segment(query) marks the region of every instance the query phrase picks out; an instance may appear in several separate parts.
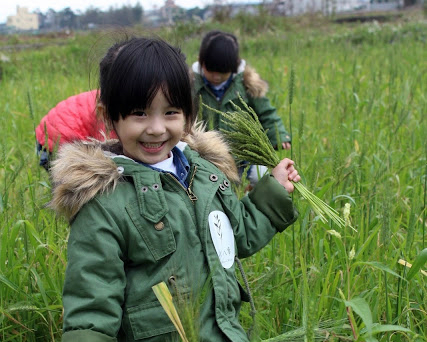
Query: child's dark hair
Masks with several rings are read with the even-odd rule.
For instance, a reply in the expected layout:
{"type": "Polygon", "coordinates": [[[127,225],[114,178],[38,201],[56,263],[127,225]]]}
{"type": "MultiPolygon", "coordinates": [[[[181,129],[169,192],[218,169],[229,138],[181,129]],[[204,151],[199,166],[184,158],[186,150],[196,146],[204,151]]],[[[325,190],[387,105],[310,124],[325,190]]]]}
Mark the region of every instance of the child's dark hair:
{"type": "Polygon", "coordinates": [[[185,61],[185,57],[178,48],[172,46],[158,38],[135,37],[115,44],[109,49],[100,63],[99,85],[100,89],[99,99],[104,108],[104,119],[109,125],[127,116],[135,109],[144,109],[150,106],[159,89],[162,90],[170,105],[183,110],[186,120],[186,131],[188,132],[195,120],[196,115],[194,110],[188,66],[185,61]]]}
{"type": "Polygon", "coordinates": [[[239,53],[239,47],[237,39],[233,34],[215,30],[207,33],[204,37],[201,44],[199,52],[199,61],[200,65],[205,67],[208,71],[225,73],[229,72],[236,73],[240,62],[239,53]]]}

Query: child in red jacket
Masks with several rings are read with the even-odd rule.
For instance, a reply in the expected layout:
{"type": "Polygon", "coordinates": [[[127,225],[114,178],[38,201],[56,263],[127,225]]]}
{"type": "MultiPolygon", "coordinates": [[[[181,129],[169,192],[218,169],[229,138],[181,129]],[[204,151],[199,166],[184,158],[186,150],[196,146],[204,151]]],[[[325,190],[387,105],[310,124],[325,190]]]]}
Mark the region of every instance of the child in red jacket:
{"type": "MultiPolygon", "coordinates": [[[[87,140],[94,138],[101,141],[106,134],[105,125],[96,116],[97,90],[92,91],[84,92],[70,97],[60,102],[45,115],[41,120],[35,131],[37,143],[37,151],[40,157],[40,165],[47,169],[49,168],[49,157],[57,145],[78,140],[87,140]]],[[[110,136],[115,139],[116,135],[113,131],[110,136]]]]}

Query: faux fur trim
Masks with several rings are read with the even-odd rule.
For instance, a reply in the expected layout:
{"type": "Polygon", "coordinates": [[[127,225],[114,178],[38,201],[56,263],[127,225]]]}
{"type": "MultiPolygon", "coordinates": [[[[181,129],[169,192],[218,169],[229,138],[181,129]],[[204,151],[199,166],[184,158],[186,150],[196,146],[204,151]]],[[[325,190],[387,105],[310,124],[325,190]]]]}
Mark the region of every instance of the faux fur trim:
{"type": "Polygon", "coordinates": [[[49,207],[55,210],[58,214],[63,215],[68,219],[74,217],[84,204],[91,200],[99,193],[103,193],[114,189],[120,177],[117,167],[113,160],[105,156],[103,150],[102,146],[108,143],[102,143],[96,140],[89,142],[75,142],[63,145],[58,152],[56,160],[52,162],[51,173],[53,190],[52,197],[49,207]]]}
{"type": "MultiPolygon", "coordinates": [[[[121,155],[121,146],[117,140],[99,141],[93,140],[89,142],[80,141],[62,145],[58,152],[56,160],[52,162],[51,173],[53,190],[52,197],[49,207],[70,220],[76,215],[83,205],[92,199],[97,195],[114,190],[121,177],[116,164],[108,155],[121,155]]],[[[191,148],[199,153],[201,157],[211,162],[223,172],[230,181],[238,182],[239,178],[234,159],[230,154],[228,146],[220,134],[214,131],[205,132],[202,124],[196,124],[184,140],[191,148]]]]}
{"type": "Polygon", "coordinates": [[[232,156],[228,145],[221,134],[216,131],[205,131],[205,124],[199,123],[195,124],[190,134],[186,136],[183,140],[189,144],[190,148],[198,152],[202,158],[211,162],[223,172],[229,180],[238,183],[240,180],[234,158],[232,156]]]}
{"type": "Polygon", "coordinates": [[[264,97],[266,94],[268,90],[268,83],[262,79],[261,78],[259,74],[253,68],[247,65],[243,73],[243,81],[248,93],[253,97],[257,98],[258,97],[264,97]]]}

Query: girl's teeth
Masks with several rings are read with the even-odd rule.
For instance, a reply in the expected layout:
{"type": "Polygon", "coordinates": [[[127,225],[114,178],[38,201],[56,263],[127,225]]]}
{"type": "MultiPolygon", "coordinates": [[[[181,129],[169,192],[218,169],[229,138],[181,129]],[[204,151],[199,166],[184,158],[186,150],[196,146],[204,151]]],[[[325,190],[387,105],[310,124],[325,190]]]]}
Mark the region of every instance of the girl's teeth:
{"type": "Polygon", "coordinates": [[[157,144],[151,143],[144,143],[143,145],[150,148],[156,148],[161,146],[161,143],[155,143],[157,144]]]}

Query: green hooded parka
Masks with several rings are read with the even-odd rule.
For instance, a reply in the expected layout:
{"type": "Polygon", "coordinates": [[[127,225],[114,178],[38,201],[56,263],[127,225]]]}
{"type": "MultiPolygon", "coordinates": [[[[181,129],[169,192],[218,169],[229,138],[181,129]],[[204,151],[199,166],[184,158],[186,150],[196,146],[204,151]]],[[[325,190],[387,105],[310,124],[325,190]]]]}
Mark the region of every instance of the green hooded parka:
{"type": "Polygon", "coordinates": [[[78,142],[62,146],[52,167],[53,195],[51,206],[70,220],[71,226],[68,244],[67,266],[63,295],[64,314],[62,342],[89,341],[93,342],[178,341],[179,336],[151,288],[162,281],[166,283],[177,305],[192,303],[195,309],[194,320],[199,327],[198,340],[208,342],[249,342],[246,334],[239,322],[238,316],[242,300],[247,299],[247,295],[238,282],[235,272],[235,257],[244,258],[254,254],[266,245],[276,233],[282,231],[297,219],[297,212],[287,191],[270,175],[264,176],[250,193],[240,201],[232,191],[231,182],[238,179],[233,159],[218,133],[195,131],[179,144],[190,164],[191,170],[188,177],[189,189],[185,189],[170,173],[157,172],[122,155],[121,146],[118,141],[96,142],[78,142]]]}

